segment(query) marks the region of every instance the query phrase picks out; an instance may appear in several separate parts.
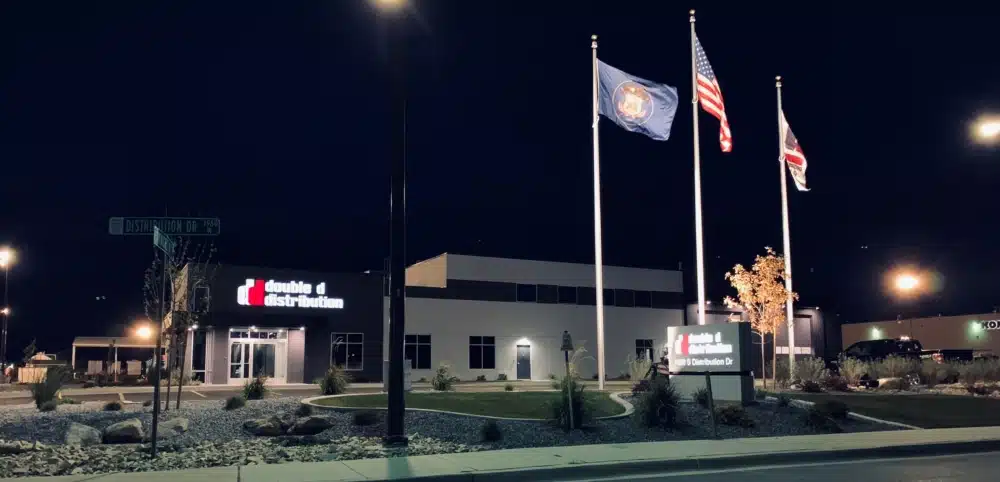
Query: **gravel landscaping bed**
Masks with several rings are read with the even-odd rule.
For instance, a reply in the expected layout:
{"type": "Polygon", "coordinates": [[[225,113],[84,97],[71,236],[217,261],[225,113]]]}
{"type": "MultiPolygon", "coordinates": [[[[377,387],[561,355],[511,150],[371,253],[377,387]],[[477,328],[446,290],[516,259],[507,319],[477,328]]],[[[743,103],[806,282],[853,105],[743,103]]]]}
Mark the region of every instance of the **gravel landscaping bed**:
{"type": "MultiPolygon", "coordinates": [[[[388,450],[382,447],[380,438],[385,432],[385,412],[378,412],[375,424],[360,427],[353,424],[353,414],[319,410],[314,414],[328,419],[332,426],[315,436],[254,437],[243,429],[244,421],[292,411],[300,405],[297,398],[281,398],[247,402],[245,407],[230,411],[221,410],[222,401],[193,401],[184,403],[184,409],[167,411],[161,421],[181,416],[189,420],[189,431],[160,443],[165,452],[156,461],[149,459],[147,446],[138,444],[77,446],[62,445],[67,428],[73,421],[99,429],[127,419],[139,418],[148,434],[151,408],[128,404],[121,412],[100,412],[101,404],[62,405],[57,412],[41,413],[32,408],[0,409],[0,477],[145,471],[248,464],[367,458],[529,447],[699,439],[712,437],[709,411],[693,404],[682,404],[679,411],[680,427],[670,431],[640,427],[630,418],[596,422],[589,428],[568,433],[546,423],[521,421],[496,421],[503,435],[499,442],[482,443],[480,431],[485,421],[479,418],[428,412],[408,412],[405,423],[412,440],[408,448],[388,450]],[[22,441],[16,453],[4,453],[4,445],[11,441],[22,441]]],[[[802,423],[803,410],[765,403],[744,408],[755,426],[748,428],[718,425],[719,438],[777,436],[817,433],[802,423]]],[[[845,432],[893,430],[891,426],[849,420],[839,422],[845,432]]]]}

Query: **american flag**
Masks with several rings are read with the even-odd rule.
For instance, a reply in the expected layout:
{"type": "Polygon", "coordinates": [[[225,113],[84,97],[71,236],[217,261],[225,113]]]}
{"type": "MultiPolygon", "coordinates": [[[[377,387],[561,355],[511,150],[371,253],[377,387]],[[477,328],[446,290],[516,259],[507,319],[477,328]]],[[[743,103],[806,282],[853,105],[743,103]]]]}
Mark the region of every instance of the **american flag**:
{"type": "Polygon", "coordinates": [[[807,162],[803,152],[796,138],[785,119],[784,113],[781,112],[782,133],[783,139],[781,150],[781,156],[785,160],[794,182],[799,191],[808,191],[806,183],[805,173],[807,166],[807,162]]]}
{"type": "Polygon", "coordinates": [[[695,36],[697,81],[697,90],[702,108],[720,120],[719,142],[722,152],[730,152],[732,148],[732,140],[730,128],[727,118],[720,86],[699,40],[695,36]]]}

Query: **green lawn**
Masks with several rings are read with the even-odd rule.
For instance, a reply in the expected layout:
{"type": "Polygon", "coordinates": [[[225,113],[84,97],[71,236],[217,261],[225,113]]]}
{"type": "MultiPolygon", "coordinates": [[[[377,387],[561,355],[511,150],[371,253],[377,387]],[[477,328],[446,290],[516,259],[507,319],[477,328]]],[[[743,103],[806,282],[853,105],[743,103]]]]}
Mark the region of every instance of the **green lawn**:
{"type": "Polygon", "coordinates": [[[1000,400],[988,398],[948,395],[903,395],[822,393],[822,394],[790,392],[787,394],[794,399],[814,401],[833,399],[843,401],[853,412],[878,418],[912,425],[923,428],[944,428],[1000,425],[1000,400]]]}
{"type": "MultiPolygon", "coordinates": [[[[510,418],[532,418],[543,419],[551,417],[550,404],[561,395],[556,392],[445,392],[441,393],[406,393],[406,408],[417,408],[510,418]]],[[[387,404],[387,394],[362,395],[328,398],[316,400],[316,404],[337,407],[385,408],[387,404]]],[[[624,408],[610,398],[607,393],[594,392],[583,392],[592,409],[592,417],[602,417],[623,414],[624,408]]]]}

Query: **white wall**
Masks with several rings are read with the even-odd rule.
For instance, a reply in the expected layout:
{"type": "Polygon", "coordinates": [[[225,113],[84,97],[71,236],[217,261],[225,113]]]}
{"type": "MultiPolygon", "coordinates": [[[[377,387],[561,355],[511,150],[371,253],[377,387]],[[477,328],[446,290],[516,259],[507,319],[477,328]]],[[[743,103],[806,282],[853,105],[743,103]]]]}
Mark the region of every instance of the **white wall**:
{"type": "MultiPolygon", "coordinates": [[[[431,370],[413,370],[412,379],[431,378],[440,363],[447,362],[456,376],[463,380],[473,380],[480,374],[494,381],[499,373],[505,373],[509,379],[516,379],[516,345],[523,344],[531,345],[531,375],[533,380],[546,380],[550,374],[560,375],[564,373],[563,353],[559,351],[563,330],[569,330],[576,346],[582,342],[592,358],[579,364],[581,375],[589,380],[596,372],[596,312],[594,306],[411,298],[406,298],[406,334],[430,334],[432,338],[431,370]],[[496,370],[473,370],[469,368],[469,336],[496,336],[496,370]]],[[[605,324],[606,374],[610,378],[627,372],[626,357],[635,354],[635,339],[653,339],[657,353],[666,338],[666,327],[683,325],[683,310],[613,307],[606,307],[605,324]]],[[[388,299],[385,304],[385,316],[388,324],[388,299]]]]}
{"type": "MultiPolygon", "coordinates": [[[[595,270],[593,265],[499,258],[446,254],[447,279],[505,282],[525,284],[543,284],[584,287],[595,287],[595,270]]],[[[657,270],[612,266],[604,266],[604,289],[626,289],[650,291],[683,292],[682,272],[670,270],[657,270]]]]}

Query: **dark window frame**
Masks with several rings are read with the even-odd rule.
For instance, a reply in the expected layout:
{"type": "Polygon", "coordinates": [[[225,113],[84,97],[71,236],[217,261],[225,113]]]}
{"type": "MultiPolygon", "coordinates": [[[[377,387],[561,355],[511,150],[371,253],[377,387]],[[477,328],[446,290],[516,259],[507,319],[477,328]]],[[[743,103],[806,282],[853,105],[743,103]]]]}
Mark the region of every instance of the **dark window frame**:
{"type": "Polygon", "coordinates": [[[338,362],[337,357],[338,353],[343,353],[343,363],[340,367],[346,371],[362,371],[364,368],[364,333],[358,332],[333,332],[331,335],[331,345],[330,365],[333,366],[338,362]],[[352,365],[349,358],[353,347],[360,350],[359,360],[357,365],[352,365]],[[351,341],[355,336],[360,336],[360,341],[351,341]],[[337,345],[338,337],[342,341],[337,345]]]}
{"type": "Polygon", "coordinates": [[[411,369],[420,370],[427,370],[431,369],[432,351],[432,336],[429,334],[406,334],[404,337],[404,357],[407,352],[409,347],[413,347],[413,352],[414,356],[410,359],[411,363],[411,369]],[[427,347],[426,361],[420,354],[421,347],[427,347]]]}
{"type": "Polygon", "coordinates": [[[496,336],[469,336],[469,369],[482,370],[491,370],[496,369],[496,336]],[[487,352],[487,348],[492,349],[492,359],[488,361],[487,352]],[[478,363],[473,362],[478,358],[478,363]]]}

